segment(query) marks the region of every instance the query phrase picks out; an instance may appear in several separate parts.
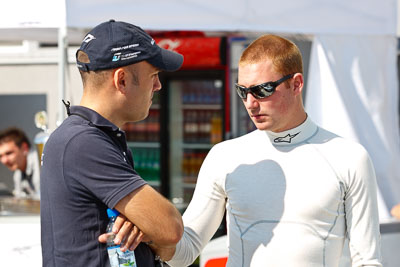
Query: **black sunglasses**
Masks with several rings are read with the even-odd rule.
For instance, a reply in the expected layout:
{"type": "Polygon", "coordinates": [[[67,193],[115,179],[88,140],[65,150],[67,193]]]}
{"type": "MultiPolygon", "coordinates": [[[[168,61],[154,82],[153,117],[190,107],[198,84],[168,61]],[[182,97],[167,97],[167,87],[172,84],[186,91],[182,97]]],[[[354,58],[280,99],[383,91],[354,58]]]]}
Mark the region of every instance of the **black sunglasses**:
{"type": "Polygon", "coordinates": [[[257,85],[252,86],[248,88],[238,84],[239,83],[235,83],[236,90],[241,99],[245,99],[247,98],[247,94],[250,93],[256,98],[259,99],[265,98],[271,95],[275,92],[276,87],[282,83],[283,82],[293,77],[295,75],[293,74],[289,74],[274,82],[267,82],[257,85]]]}

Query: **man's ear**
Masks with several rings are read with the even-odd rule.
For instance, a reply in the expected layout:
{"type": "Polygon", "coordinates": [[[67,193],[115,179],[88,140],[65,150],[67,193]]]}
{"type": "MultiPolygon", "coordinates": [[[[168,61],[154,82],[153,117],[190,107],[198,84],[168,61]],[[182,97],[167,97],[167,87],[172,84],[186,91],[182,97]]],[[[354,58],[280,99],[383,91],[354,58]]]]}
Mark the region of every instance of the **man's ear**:
{"type": "Polygon", "coordinates": [[[124,69],[123,68],[119,68],[115,70],[113,74],[113,80],[115,88],[123,94],[125,94],[126,90],[126,73],[124,69]]]}
{"type": "Polygon", "coordinates": [[[300,73],[296,73],[293,77],[293,81],[294,87],[293,92],[296,94],[294,95],[298,95],[302,93],[303,85],[304,87],[303,75],[300,73]]]}

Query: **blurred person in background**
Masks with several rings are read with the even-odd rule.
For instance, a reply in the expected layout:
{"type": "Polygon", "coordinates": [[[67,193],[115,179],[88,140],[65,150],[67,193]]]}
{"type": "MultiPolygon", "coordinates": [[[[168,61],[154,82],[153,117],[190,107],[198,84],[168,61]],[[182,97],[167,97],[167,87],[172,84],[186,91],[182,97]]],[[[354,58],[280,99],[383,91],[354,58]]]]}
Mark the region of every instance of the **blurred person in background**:
{"type": "Polygon", "coordinates": [[[40,195],[40,175],[39,158],[35,149],[31,148],[31,144],[25,133],[21,129],[14,127],[10,127],[0,132],[0,162],[10,170],[14,172],[13,177],[14,185],[13,196],[20,198],[28,198],[39,199],[40,195]]]}
{"type": "MultiPolygon", "coordinates": [[[[128,23],[111,20],[95,27],[86,36],[76,54],[77,64],[83,83],[83,95],[79,105],[72,106],[65,102],[68,118],[51,134],[44,148],[41,175],[41,215],[42,255],[44,267],[63,266],[108,267],[109,263],[106,245],[98,242],[97,237],[105,232],[108,221],[107,208],[115,209],[135,224],[133,232],[140,234],[129,236],[127,241],[133,241],[134,246],[121,245],[121,250],[130,249],[135,251],[137,266],[151,267],[160,264],[146,243],[140,242],[145,234],[146,240],[167,247],[175,245],[181,237],[183,230],[181,215],[171,202],[165,198],[144,181],[134,169],[132,153],[127,145],[125,133],[121,129],[125,123],[141,121],[148,116],[154,93],[161,89],[159,71],[174,71],[180,68],[183,62],[183,55],[160,48],[151,37],[139,27],[128,23]]],[[[124,225],[120,229],[131,229],[132,225],[124,225]]],[[[113,243],[121,243],[117,236],[113,243]]]]}

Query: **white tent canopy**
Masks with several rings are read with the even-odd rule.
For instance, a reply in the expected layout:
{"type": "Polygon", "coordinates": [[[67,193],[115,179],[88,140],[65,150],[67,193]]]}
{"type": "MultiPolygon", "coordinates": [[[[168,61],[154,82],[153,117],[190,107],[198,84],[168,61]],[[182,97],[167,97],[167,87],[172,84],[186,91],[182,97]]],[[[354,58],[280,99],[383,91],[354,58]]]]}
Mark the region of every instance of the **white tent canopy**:
{"type": "Polygon", "coordinates": [[[380,199],[380,215],[382,219],[389,217],[388,210],[383,208],[385,203],[390,207],[399,202],[400,183],[400,149],[398,107],[397,62],[397,41],[395,37],[389,36],[367,36],[319,35],[314,38],[311,56],[306,101],[306,110],[319,125],[338,134],[352,139],[364,145],[368,151],[374,163],[379,187],[381,191],[380,199]]]}
{"type": "MultiPolygon", "coordinates": [[[[367,2],[360,0],[349,1],[345,0],[327,1],[315,0],[287,1],[257,0],[168,0],[131,1],[121,0],[69,0],[65,2],[61,0],[14,0],[3,3],[3,7],[0,11],[0,29],[30,29],[35,28],[36,38],[40,38],[43,33],[40,29],[58,28],[65,23],[71,29],[89,28],[109,19],[124,20],[141,26],[146,29],[153,30],[193,30],[216,31],[252,31],[308,34],[346,34],[369,35],[395,35],[397,24],[397,0],[371,0],[367,2]]],[[[19,39],[25,35],[32,38],[32,31],[7,31],[7,35],[2,35],[1,39],[19,39]]]]}
{"type": "MultiPolygon", "coordinates": [[[[13,0],[3,4],[0,10],[0,40],[30,39],[41,40],[57,40],[55,29],[60,29],[59,43],[64,42],[63,35],[67,27],[69,35],[84,28],[89,28],[109,19],[124,20],[138,25],[148,30],[248,31],[294,34],[308,34],[314,36],[306,100],[306,109],[310,116],[320,125],[341,135],[358,141],[367,148],[375,165],[381,196],[380,207],[382,219],[388,217],[388,210],[396,203],[400,203],[400,172],[398,163],[400,158],[398,105],[397,60],[397,0],[371,0],[366,2],[361,0],[323,0],[276,1],[268,0],[169,0],[130,1],[122,0],[88,0],[84,1],[72,0],[35,0],[13,0]]],[[[60,55],[61,66],[64,60],[60,55]]]]}

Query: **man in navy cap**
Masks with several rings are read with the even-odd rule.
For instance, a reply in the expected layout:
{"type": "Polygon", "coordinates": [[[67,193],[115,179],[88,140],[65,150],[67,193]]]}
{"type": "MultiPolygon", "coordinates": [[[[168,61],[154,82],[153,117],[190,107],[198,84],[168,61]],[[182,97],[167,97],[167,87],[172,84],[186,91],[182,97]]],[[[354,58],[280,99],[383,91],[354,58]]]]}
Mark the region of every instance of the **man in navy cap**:
{"type": "MultiPolygon", "coordinates": [[[[148,115],[154,93],[162,88],[157,74],[161,71],[174,71],[179,69],[183,61],[182,55],[160,48],[149,35],[140,28],[132,24],[111,20],[97,26],[86,35],[77,53],[77,63],[83,82],[83,94],[80,105],[70,107],[69,103],[65,103],[69,117],[52,133],[44,148],[41,175],[41,227],[43,266],[109,266],[106,245],[97,241],[97,237],[105,231],[108,220],[106,212],[107,208],[113,208],[119,211],[141,231],[138,237],[133,231],[129,238],[138,238],[135,247],[143,235],[156,244],[163,246],[174,246],[182,236],[183,230],[181,216],[174,206],[145,182],[134,170],[132,155],[127,146],[125,135],[120,129],[126,122],[135,122],[145,119],[148,115]]],[[[154,255],[144,242],[134,250],[138,266],[154,266],[154,255]]],[[[121,230],[127,232],[132,228],[132,224],[126,222],[121,230]]]]}

